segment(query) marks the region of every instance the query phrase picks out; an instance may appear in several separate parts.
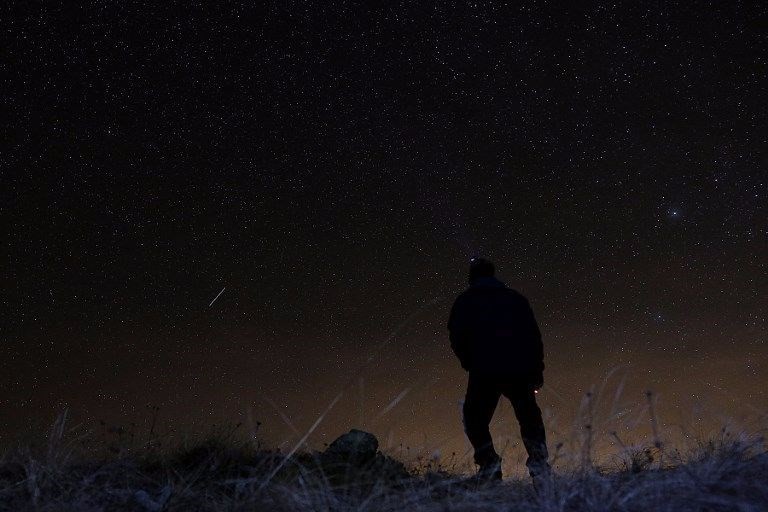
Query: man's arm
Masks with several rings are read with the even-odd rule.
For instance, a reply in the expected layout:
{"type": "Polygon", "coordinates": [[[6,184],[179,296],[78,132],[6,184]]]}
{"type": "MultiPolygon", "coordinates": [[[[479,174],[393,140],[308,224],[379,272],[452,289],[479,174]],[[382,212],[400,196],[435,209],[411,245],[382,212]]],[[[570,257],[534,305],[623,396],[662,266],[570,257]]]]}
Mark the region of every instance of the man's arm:
{"type": "Polygon", "coordinates": [[[451,347],[461,364],[462,368],[468,371],[471,363],[470,359],[469,334],[463,316],[462,309],[459,298],[454,303],[451,310],[448,323],[449,336],[451,347]]]}
{"type": "Polygon", "coordinates": [[[542,339],[540,330],[529,302],[525,299],[524,303],[525,319],[528,332],[529,341],[531,345],[534,365],[532,369],[532,374],[534,378],[534,384],[537,389],[543,386],[544,355],[542,339]]]}

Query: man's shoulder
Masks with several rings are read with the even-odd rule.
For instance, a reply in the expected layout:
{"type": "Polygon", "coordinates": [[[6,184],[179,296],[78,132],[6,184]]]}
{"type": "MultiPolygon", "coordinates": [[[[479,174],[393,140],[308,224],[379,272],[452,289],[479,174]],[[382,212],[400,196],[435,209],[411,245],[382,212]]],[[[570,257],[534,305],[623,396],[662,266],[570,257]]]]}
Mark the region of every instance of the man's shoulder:
{"type": "Polygon", "coordinates": [[[458,295],[457,299],[464,297],[469,297],[478,295],[482,295],[490,293],[498,293],[525,299],[525,297],[516,289],[505,286],[503,287],[470,287],[458,295]]]}
{"type": "Polygon", "coordinates": [[[469,306],[473,301],[473,293],[471,288],[470,288],[463,291],[457,295],[454,301],[453,306],[453,310],[460,309],[464,309],[469,306]]]}
{"type": "Polygon", "coordinates": [[[468,295],[469,290],[465,290],[457,295],[454,301],[454,308],[458,306],[459,306],[467,301],[468,295]]]}
{"type": "Polygon", "coordinates": [[[464,309],[477,307],[490,301],[495,303],[502,302],[514,306],[522,306],[528,302],[526,298],[518,291],[514,289],[505,287],[501,288],[477,287],[470,287],[458,295],[454,302],[454,309],[464,309]]]}

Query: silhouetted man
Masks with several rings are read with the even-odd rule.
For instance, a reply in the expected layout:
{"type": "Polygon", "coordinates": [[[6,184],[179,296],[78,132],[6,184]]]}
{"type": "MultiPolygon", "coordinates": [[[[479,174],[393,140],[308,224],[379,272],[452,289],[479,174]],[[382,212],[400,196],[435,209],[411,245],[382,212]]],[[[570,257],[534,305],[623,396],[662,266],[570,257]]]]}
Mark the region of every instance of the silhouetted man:
{"type": "Polygon", "coordinates": [[[465,432],[474,449],[474,460],[481,467],[477,476],[484,480],[501,480],[501,460],[494,448],[489,429],[489,425],[501,394],[510,400],[519,423],[522,439],[528,455],[526,464],[535,484],[539,477],[550,476],[544,427],[540,410],[535,399],[535,393],[543,384],[543,348],[540,331],[527,299],[516,291],[509,288],[495,277],[495,266],[488,260],[477,258],[472,260],[469,273],[470,287],[458,296],[452,308],[448,324],[451,346],[464,369],[468,371],[468,384],[463,410],[465,432]]]}

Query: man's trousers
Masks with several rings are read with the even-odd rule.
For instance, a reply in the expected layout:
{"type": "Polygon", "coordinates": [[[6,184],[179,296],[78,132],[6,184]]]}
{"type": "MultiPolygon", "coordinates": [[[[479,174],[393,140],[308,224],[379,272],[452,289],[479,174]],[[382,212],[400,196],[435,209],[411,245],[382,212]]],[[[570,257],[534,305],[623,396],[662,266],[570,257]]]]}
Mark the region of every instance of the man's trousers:
{"type": "Polygon", "coordinates": [[[547,461],[548,455],[544,427],[541,412],[536,402],[533,387],[526,382],[513,379],[490,378],[470,372],[467,390],[463,408],[463,415],[465,432],[474,449],[474,461],[483,468],[499,463],[500,459],[494,448],[489,428],[490,423],[498,403],[499,398],[503,395],[510,400],[520,427],[521,436],[528,455],[526,464],[532,477],[549,472],[550,468],[547,461]]]}

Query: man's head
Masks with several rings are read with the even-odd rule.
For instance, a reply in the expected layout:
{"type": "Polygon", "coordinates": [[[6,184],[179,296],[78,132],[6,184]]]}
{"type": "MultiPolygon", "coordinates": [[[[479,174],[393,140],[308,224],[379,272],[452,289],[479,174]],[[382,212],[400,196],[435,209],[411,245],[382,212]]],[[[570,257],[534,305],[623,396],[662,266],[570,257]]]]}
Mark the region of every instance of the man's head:
{"type": "Polygon", "coordinates": [[[470,283],[477,278],[484,277],[493,277],[495,274],[495,267],[493,263],[486,259],[477,257],[471,259],[469,273],[469,281],[470,283]]]}

